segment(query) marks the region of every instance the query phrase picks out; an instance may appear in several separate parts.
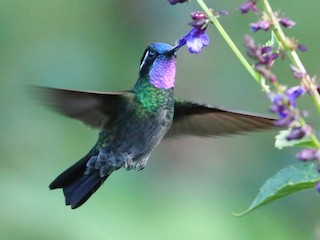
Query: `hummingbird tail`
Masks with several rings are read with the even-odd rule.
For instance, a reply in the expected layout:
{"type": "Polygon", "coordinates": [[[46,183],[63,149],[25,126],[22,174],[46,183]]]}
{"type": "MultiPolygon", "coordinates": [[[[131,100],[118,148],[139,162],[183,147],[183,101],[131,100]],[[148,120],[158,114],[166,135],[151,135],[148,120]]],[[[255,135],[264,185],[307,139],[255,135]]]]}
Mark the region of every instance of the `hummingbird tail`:
{"type": "Polygon", "coordinates": [[[109,175],[104,177],[105,178],[101,178],[98,172],[96,172],[90,175],[84,175],[69,185],[63,188],[63,192],[65,196],[66,201],[66,205],[70,205],[72,209],[78,208],[80,206],[88,200],[91,196],[103,183],[109,175]]]}
{"type": "Polygon", "coordinates": [[[87,201],[91,196],[102,184],[107,178],[110,174],[105,176],[101,178],[98,171],[96,171],[91,174],[85,175],[84,173],[86,168],[86,164],[92,155],[90,151],[86,156],[70,167],[65,171],[58,176],[49,186],[51,190],[53,189],[62,188],[65,197],[66,205],[70,205],[72,209],[77,208],[87,201]]]}

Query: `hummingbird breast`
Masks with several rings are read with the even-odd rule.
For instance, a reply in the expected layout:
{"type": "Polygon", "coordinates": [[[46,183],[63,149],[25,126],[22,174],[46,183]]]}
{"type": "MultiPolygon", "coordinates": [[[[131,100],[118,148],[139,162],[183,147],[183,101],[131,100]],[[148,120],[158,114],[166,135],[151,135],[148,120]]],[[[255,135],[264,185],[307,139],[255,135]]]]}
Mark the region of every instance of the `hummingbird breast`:
{"type": "Polygon", "coordinates": [[[92,163],[88,162],[87,167],[89,168],[87,172],[91,172],[92,169],[100,170],[100,177],[103,177],[111,172],[125,166],[126,170],[135,169],[140,170],[144,168],[147,162],[149,156],[153,149],[158,145],[169,129],[171,125],[173,117],[174,105],[173,101],[170,101],[157,107],[155,111],[151,111],[136,103],[131,106],[114,121],[112,125],[105,129],[100,133],[100,137],[97,146],[99,152],[98,156],[95,156],[92,163]]]}
{"type": "Polygon", "coordinates": [[[155,114],[151,113],[142,116],[138,113],[134,112],[131,115],[119,120],[120,124],[116,124],[116,125],[109,133],[108,142],[109,147],[115,151],[121,154],[126,153],[132,156],[132,161],[138,161],[141,155],[145,155],[150,153],[156,146],[161,140],[169,129],[171,125],[172,121],[172,114],[173,110],[160,108],[156,112],[155,114]]]}

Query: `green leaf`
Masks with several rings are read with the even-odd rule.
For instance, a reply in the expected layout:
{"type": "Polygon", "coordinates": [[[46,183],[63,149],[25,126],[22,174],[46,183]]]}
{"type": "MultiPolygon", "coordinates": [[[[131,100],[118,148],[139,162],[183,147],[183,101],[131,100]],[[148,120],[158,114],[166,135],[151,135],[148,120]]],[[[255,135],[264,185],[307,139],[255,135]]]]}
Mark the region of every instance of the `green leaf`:
{"type": "Polygon", "coordinates": [[[316,146],[312,140],[308,137],[297,140],[289,140],[291,141],[286,140],[286,136],[290,133],[290,130],[283,130],[279,132],[279,134],[274,138],[276,138],[275,143],[275,147],[279,149],[283,149],[285,147],[290,147],[295,146],[309,148],[316,148],[319,146],[316,146]]]}
{"type": "Polygon", "coordinates": [[[279,42],[276,36],[272,30],[271,34],[271,38],[270,40],[266,42],[264,46],[269,46],[273,47],[273,51],[276,52],[279,50],[279,45],[278,41],[279,42]]]}
{"type": "Polygon", "coordinates": [[[317,163],[296,163],[298,164],[291,165],[283,169],[282,169],[273,176],[267,180],[260,190],[258,194],[248,209],[241,213],[236,213],[235,216],[242,216],[263,205],[288,195],[293,193],[304,189],[313,188],[316,183],[320,181],[320,175],[317,170],[317,163]]]}

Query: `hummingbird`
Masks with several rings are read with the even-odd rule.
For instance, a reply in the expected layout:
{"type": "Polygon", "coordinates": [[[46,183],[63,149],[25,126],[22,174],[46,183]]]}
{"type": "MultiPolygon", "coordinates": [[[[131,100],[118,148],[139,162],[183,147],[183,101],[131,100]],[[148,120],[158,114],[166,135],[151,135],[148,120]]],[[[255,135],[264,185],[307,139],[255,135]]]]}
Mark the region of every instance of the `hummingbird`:
{"type": "Polygon", "coordinates": [[[163,138],[170,138],[180,136],[187,136],[210,137],[234,134],[249,131],[272,128],[274,119],[253,114],[228,110],[221,108],[174,98],[174,89],[176,69],[176,53],[179,47],[173,47],[165,43],[153,43],[146,48],[140,62],[139,76],[133,88],[127,91],[112,92],[81,91],[44,87],[35,87],[45,105],[63,115],[79,120],[92,127],[100,129],[98,141],[90,151],[81,159],[62,173],[49,185],[50,189],[63,189],[66,205],[70,205],[72,209],[77,208],[87,201],[112,173],[120,168],[140,170],[144,169],[151,153],[163,138]]]}

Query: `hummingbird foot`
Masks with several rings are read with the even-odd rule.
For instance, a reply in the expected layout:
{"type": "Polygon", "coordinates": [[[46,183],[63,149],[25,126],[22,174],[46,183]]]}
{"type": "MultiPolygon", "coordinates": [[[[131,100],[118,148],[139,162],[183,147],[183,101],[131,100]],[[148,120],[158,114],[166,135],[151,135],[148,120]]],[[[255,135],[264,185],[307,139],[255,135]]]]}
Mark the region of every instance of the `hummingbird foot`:
{"type": "Polygon", "coordinates": [[[148,157],[146,157],[136,163],[134,167],[134,169],[139,171],[144,169],[148,161],[148,157]]]}
{"type": "Polygon", "coordinates": [[[129,154],[125,153],[124,156],[125,161],[124,168],[128,171],[133,169],[136,170],[140,171],[140,170],[144,169],[147,163],[148,159],[148,157],[146,157],[140,160],[133,161],[133,159],[132,154],[129,154]]]}
{"type": "Polygon", "coordinates": [[[105,149],[100,149],[99,154],[96,156],[92,156],[88,161],[86,164],[86,169],[84,173],[85,175],[89,175],[97,171],[99,171],[99,175],[102,179],[103,178],[109,175],[114,171],[122,167],[122,165],[110,152],[105,149]]]}
{"type": "Polygon", "coordinates": [[[122,154],[124,155],[125,162],[124,167],[127,171],[131,170],[135,167],[135,163],[132,158],[132,155],[127,153],[122,154]]]}

